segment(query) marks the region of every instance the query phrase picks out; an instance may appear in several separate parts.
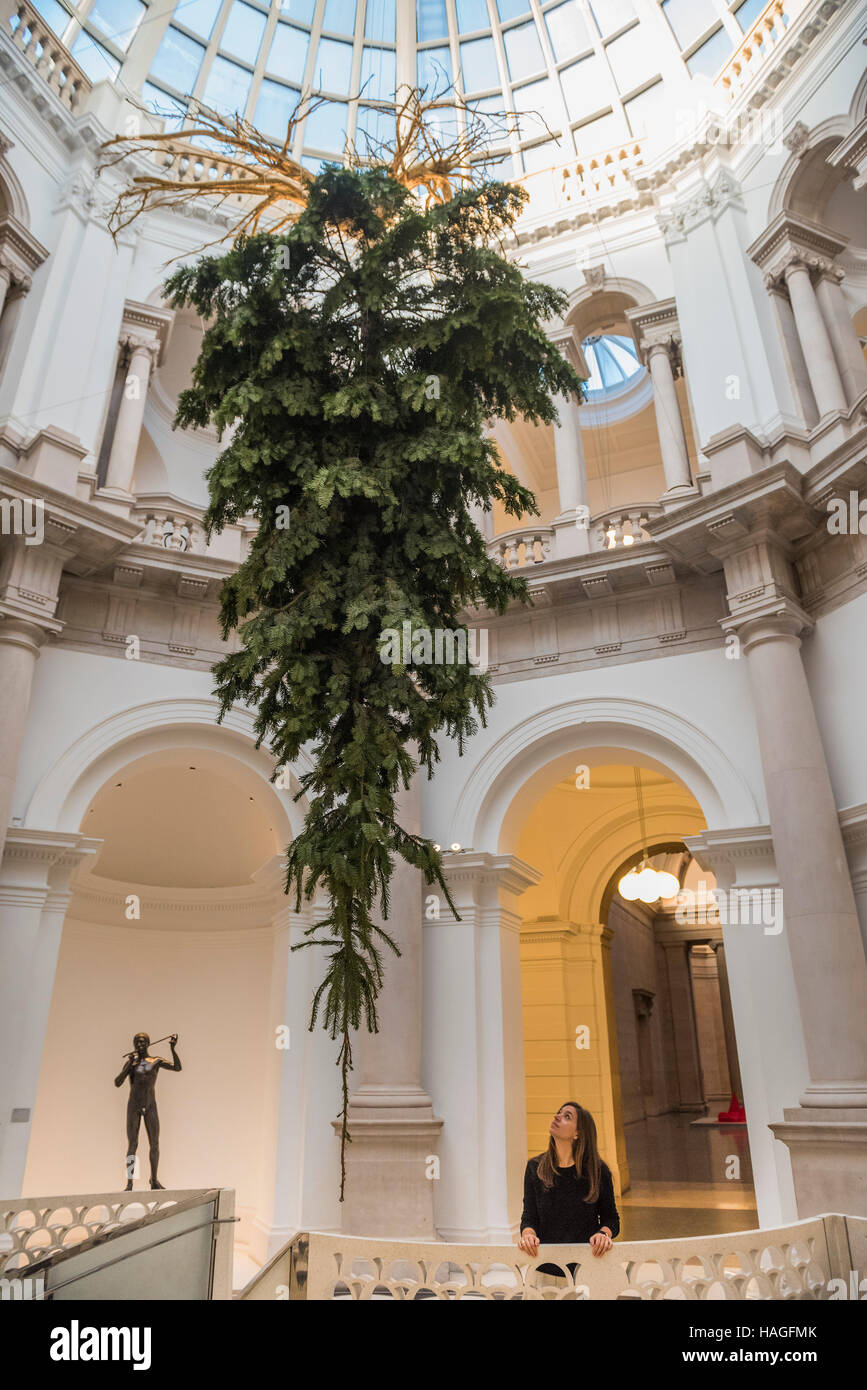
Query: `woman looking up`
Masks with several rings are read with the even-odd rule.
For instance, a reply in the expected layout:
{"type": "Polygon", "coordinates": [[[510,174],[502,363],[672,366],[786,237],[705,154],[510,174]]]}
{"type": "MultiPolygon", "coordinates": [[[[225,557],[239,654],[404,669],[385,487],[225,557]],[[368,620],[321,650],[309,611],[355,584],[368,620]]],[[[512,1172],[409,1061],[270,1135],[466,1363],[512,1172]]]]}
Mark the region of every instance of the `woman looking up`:
{"type": "Polygon", "coordinates": [[[574,1101],[562,1105],[550,1123],[548,1151],[529,1160],[525,1171],[524,1202],[518,1245],[525,1253],[535,1257],[541,1244],[590,1244],[596,1257],[606,1253],[621,1228],[615,1201],[611,1170],[599,1156],[595,1123],[590,1113],[574,1101]]]}

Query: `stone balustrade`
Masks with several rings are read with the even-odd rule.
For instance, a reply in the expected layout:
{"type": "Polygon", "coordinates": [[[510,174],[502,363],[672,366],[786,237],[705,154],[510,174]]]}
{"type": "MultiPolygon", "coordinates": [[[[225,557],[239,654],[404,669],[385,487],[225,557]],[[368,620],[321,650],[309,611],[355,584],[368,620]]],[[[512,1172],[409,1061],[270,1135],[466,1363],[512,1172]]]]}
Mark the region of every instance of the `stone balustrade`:
{"type": "Polygon", "coordinates": [[[205,549],[204,534],[198,520],[192,516],[180,514],[176,512],[153,509],[144,511],[136,511],[135,516],[142,524],[142,533],[137,543],[180,552],[202,553],[205,549]]]}
{"type": "Polygon", "coordinates": [[[62,1251],[185,1200],[207,1195],[207,1189],[196,1191],[141,1191],[67,1195],[0,1201],[0,1277],[24,1270],[51,1255],[62,1251]]]}
{"type": "Polygon", "coordinates": [[[641,140],[631,140],[592,155],[578,158],[551,168],[526,175],[522,180],[531,196],[531,205],[534,211],[549,208],[572,208],[607,199],[614,195],[635,193],[644,164],[644,152],[641,140]]]}
{"type": "Polygon", "coordinates": [[[518,528],[495,538],[488,544],[488,553],[507,569],[517,569],[529,567],[549,559],[554,539],[554,529],[549,527],[518,528]]]}
{"type": "Polygon", "coordinates": [[[29,0],[0,0],[0,28],[11,35],[14,46],[21,51],[57,98],[73,113],[78,113],[84,108],[92,88],[91,82],[29,0]]]}
{"type": "Polygon", "coordinates": [[[721,87],[730,100],[734,100],[748,84],[783,38],[790,24],[806,7],[807,0],[771,0],[750,28],[739,45],[715,80],[715,84],[721,87]]]}
{"type": "Polygon", "coordinates": [[[320,1233],[300,1233],[246,1286],[242,1299],[287,1298],[325,1300],[450,1300],[525,1301],[627,1300],[743,1301],[747,1300],[818,1301],[851,1297],[851,1268],[867,1250],[867,1219],[829,1214],[779,1228],[646,1242],[617,1242],[605,1257],[595,1258],[588,1245],[543,1246],[534,1260],[513,1247],[398,1242],[320,1233]],[[538,1268],[545,1263],[562,1271],[557,1282],[538,1268]]]}
{"type": "Polygon", "coordinates": [[[237,177],[237,168],[231,167],[227,158],[179,138],[179,140],[154,151],[153,157],[161,167],[162,177],[182,179],[198,183],[212,183],[216,185],[228,177],[237,177]]]}
{"type": "Polygon", "coordinates": [[[596,550],[608,550],[630,546],[651,540],[644,528],[647,521],[653,517],[662,515],[663,510],[660,504],[642,504],[617,508],[591,519],[590,526],[592,547],[596,550]]]}

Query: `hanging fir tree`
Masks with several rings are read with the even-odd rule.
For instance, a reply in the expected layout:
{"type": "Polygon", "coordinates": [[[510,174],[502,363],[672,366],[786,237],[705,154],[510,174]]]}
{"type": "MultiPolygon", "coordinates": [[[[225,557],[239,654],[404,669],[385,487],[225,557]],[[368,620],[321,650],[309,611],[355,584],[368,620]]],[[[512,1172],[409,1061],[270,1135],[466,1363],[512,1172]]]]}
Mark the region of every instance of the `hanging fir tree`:
{"type": "Polygon", "coordinates": [[[238,633],[241,645],[214,668],[222,718],[236,701],[255,708],[257,736],[284,766],[307,745],[316,765],[299,780],[310,805],[304,829],[288,848],[286,887],[297,903],[324,889],[330,913],[305,934],[327,950],[327,969],[313,1000],[310,1028],[320,1019],[339,1044],[343,1105],[341,1201],[344,1195],[346,1126],[352,1030],[375,1029],[385,950],[398,949],[374,916],[387,920],[389,878],[397,855],[447,891],[433,843],[403,830],[395,818],[395,797],[420,764],[430,774],[438,757],[437,734],[465,743],[492,701],[488,676],[470,664],[403,664],[382,659],[385,629],[457,630],[473,604],[498,612],[527,595],[525,582],[491,560],[469,509],[499,504],[513,518],[538,513],[533,495],[502,468],[482,425],[491,417],[547,422],[556,419],[552,396],[582,391],[579,377],[545,335],[543,322],[566,308],[560,292],[528,280],[500,249],[527,196],[518,188],[490,181],[428,207],[387,169],[327,167],[307,184],[304,211],[278,235],[260,232],[240,238],[226,255],[210,256],[172,274],[167,291],[174,306],[192,305],[208,324],[191,386],[180,398],[176,424],[234,431],[209,475],[208,534],[252,512],[259,526],[247,557],[222,589],[222,635],[238,633]]]}

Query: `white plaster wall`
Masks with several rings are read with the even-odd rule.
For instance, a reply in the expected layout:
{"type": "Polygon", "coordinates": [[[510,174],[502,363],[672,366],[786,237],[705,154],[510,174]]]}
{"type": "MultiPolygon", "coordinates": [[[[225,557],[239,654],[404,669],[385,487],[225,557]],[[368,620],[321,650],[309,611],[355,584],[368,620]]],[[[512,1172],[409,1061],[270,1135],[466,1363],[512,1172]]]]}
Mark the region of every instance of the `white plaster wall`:
{"type": "MultiPolygon", "coordinates": [[[[114,1191],[124,1188],[125,1116],[129,1085],[113,1086],[136,1031],[146,1030],[153,1039],[176,1030],[183,1072],[158,1076],[157,1095],[161,1126],[160,1179],[166,1187],[191,1188],[218,1186],[235,1188],[242,1212],[260,1212],[269,1200],[261,1185],[260,1154],[266,1135],[266,1064],[274,1047],[268,1004],[272,944],[270,930],[224,933],[151,930],[143,924],[115,928],[66,919],[48,1023],[24,1187],[33,1194],[114,1191]]],[[[141,1179],[135,1187],[148,1186],[147,1136],[142,1125],[138,1149],[141,1179]]],[[[160,1043],[152,1051],[170,1061],[168,1043],[160,1043]]]]}

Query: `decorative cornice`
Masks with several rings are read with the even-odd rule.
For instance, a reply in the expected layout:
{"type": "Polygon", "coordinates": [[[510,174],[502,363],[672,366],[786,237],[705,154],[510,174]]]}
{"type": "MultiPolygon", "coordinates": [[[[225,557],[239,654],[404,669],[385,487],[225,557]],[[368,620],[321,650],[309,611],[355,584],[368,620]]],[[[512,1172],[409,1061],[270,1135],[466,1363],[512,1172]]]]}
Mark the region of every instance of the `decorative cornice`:
{"type": "Polygon", "coordinates": [[[630,324],[642,363],[647,367],[654,349],[662,349],[667,352],[676,371],[679,367],[681,338],[675,298],[627,310],[626,317],[630,324]]]}
{"type": "Polygon", "coordinates": [[[124,304],[119,341],[131,352],[139,347],[150,351],[154,365],[160,365],[165,359],[175,319],[174,310],[128,300],[124,304]]]}
{"type": "Polygon", "coordinates": [[[801,265],[818,274],[834,274],[835,261],[848,244],[848,239],[839,236],[819,224],[783,211],[775,218],[761,235],[747,249],[747,254],[764,274],[765,282],[769,288],[779,287],[786,272],[795,266],[801,265]]]}
{"type": "Polygon", "coordinates": [[[721,170],[712,183],[703,183],[699,190],[678,203],[658,214],[656,220],[667,246],[686,240],[690,232],[708,220],[716,220],[731,205],[744,206],[740,186],[727,170],[721,170]]]}

